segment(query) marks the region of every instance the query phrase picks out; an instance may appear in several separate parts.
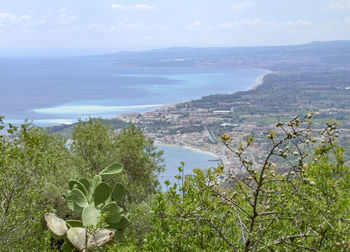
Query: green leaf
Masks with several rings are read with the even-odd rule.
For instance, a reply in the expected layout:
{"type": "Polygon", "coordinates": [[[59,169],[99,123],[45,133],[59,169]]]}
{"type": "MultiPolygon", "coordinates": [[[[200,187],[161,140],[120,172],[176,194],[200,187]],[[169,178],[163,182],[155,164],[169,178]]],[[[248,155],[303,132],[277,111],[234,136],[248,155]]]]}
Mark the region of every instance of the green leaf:
{"type": "Polygon", "coordinates": [[[75,213],[80,214],[82,213],[83,209],[83,207],[79,206],[73,199],[73,198],[70,194],[68,195],[67,195],[66,199],[67,207],[75,213]]]}
{"type": "Polygon", "coordinates": [[[66,201],[67,206],[70,210],[74,211],[74,205],[71,195],[70,197],[70,193],[64,196],[64,197],[66,201]]]}
{"type": "Polygon", "coordinates": [[[60,237],[64,235],[67,231],[68,229],[65,221],[54,214],[52,213],[46,213],[45,215],[45,219],[48,227],[52,233],[60,237]]]}
{"type": "Polygon", "coordinates": [[[61,251],[64,252],[71,252],[75,250],[75,247],[69,242],[64,242],[64,243],[61,247],[61,251]]]}
{"type": "Polygon", "coordinates": [[[86,207],[88,204],[88,203],[84,195],[79,189],[75,188],[71,191],[70,195],[71,199],[72,199],[73,203],[82,208],[86,207]]]}
{"type": "Polygon", "coordinates": [[[98,175],[95,175],[92,181],[92,191],[94,191],[98,185],[98,184],[102,182],[102,177],[98,175]]]}
{"type": "Polygon", "coordinates": [[[82,221],[78,220],[66,220],[66,223],[71,227],[83,227],[83,225],[82,221]]]}
{"type": "Polygon", "coordinates": [[[114,201],[116,202],[120,202],[123,197],[124,197],[125,193],[125,188],[121,183],[117,183],[114,187],[112,196],[114,201]]]}
{"type": "Polygon", "coordinates": [[[115,233],[115,240],[118,241],[122,239],[124,234],[124,230],[116,230],[115,233]]]}
{"type": "Polygon", "coordinates": [[[68,182],[70,190],[73,190],[75,188],[79,189],[82,193],[86,196],[88,192],[82,183],[77,180],[72,179],[68,182]]]}
{"type": "Polygon", "coordinates": [[[84,178],[80,179],[79,180],[79,181],[84,187],[87,192],[91,191],[90,190],[90,184],[88,180],[84,178]]]}
{"type": "Polygon", "coordinates": [[[102,181],[102,177],[99,175],[95,175],[92,181],[91,189],[89,193],[88,200],[89,204],[93,204],[93,194],[96,188],[102,181]]]}
{"type": "Polygon", "coordinates": [[[86,247],[86,230],[85,228],[77,227],[72,227],[74,228],[70,228],[67,232],[67,237],[68,239],[75,248],[81,251],[85,249],[86,247]]]}
{"type": "Polygon", "coordinates": [[[130,224],[130,223],[126,216],[122,216],[119,222],[118,223],[110,224],[110,226],[114,228],[119,230],[124,229],[130,224]]]}
{"type": "Polygon", "coordinates": [[[121,220],[121,216],[119,211],[120,209],[118,205],[114,202],[111,202],[107,204],[102,210],[103,213],[108,213],[107,217],[105,219],[106,223],[109,224],[113,224],[117,223],[121,220]]]}
{"type": "Polygon", "coordinates": [[[107,184],[103,182],[99,184],[98,185],[94,192],[94,202],[95,206],[99,206],[100,204],[105,202],[108,198],[109,199],[111,193],[110,186],[107,184]]]}
{"type": "Polygon", "coordinates": [[[85,207],[82,213],[82,217],[83,223],[85,227],[91,225],[96,226],[99,221],[99,220],[101,216],[101,211],[96,208],[92,205],[89,205],[85,207]]]}
{"type": "Polygon", "coordinates": [[[98,174],[100,175],[111,175],[119,173],[123,170],[123,165],[119,163],[116,163],[112,164],[107,167],[98,174]]]}

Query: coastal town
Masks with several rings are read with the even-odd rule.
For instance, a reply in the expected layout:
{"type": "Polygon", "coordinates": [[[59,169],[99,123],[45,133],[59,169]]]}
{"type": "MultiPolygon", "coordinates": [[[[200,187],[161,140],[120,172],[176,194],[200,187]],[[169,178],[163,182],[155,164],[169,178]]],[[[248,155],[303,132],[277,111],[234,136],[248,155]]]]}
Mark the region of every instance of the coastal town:
{"type": "MultiPolygon", "coordinates": [[[[244,141],[245,137],[252,133],[261,138],[267,132],[274,126],[272,125],[259,125],[255,123],[247,124],[242,124],[236,123],[229,117],[235,113],[234,109],[237,104],[232,102],[230,110],[217,110],[214,108],[193,108],[190,104],[180,109],[178,105],[183,105],[183,103],[176,103],[165,105],[155,110],[143,113],[133,113],[120,115],[116,117],[126,123],[131,123],[135,124],[142,129],[144,133],[153,139],[157,145],[167,145],[179,147],[207,154],[214,157],[209,161],[214,161],[213,164],[224,164],[226,174],[237,174],[241,172],[241,164],[237,156],[222,143],[220,136],[223,133],[227,133],[231,136],[232,142],[239,144],[244,141]]],[[[259,159],[265,153],[261,153],[264,148],[252,148],[251,157],[259,159]]],[[[250,89],[253,90],[263,83],[264,75],[257,77],[255,85],[250,89]]],[[[253,118],[258,116],[245,116],[253,118]]]]}
{"type": "Polygon", "coordinates": [[[228,113],[225,111],[210,111],[194,110],[186,113],[186,115],[181,111],[176,110],[174,106],[168,105],[156,110],[142,114],[140,113],[136,113],[120,115],[118,118],[126,122],[131,122],[136,124],[150,137],[154,139],[156,144],[161,145],[171,145],[205,153],[213,156],[213,161],[217,161],[217,163],[223,163],[227,169],[233,168],[238,161],[233,153],[224,146],[217,135],[213,134],[208,126],[214,123],[219,123],[223,126],[231,125],[237,129],[230,132],[236,142],[242,141],[244,137],[250,133],[255,127],[251,125],[241,130],[238,125],[231,124],[220,118],[215,116],[221,113],[228,113]],[[190,126],[204,129],[201,131],[187,132],[185,133],[181,131],[185,125],[192,125],[190,126]],[[155,131],[155,124],[166,125],[155,131]]]}
{"type": "MultiPolygon", "coordinates": [[[[333,117],[342,123],[340,130],[341,139],[339,143],[345,146],[349,145],[350,127],[350,121],[347,116],[350,111],[345,111],[347,106],[346,101],[341,96],[346,96],[349,91],[345,82],[334,83],[330,82],[329,87],[320,89],[320,94],[324,93],[332,103],[327,102],[318,97],[314,97],[312,101],[303,99],[302,95],[295,103],[295,85],[285,84],[279,80],[281,76],[285,79],[290,77],[269,72],[269,73],[257,79],[257,83],[252,89],[230,95],[220,95],[205,97],[200,100],[165,105],[153,111],[142,113],[121,114],[117,119],[127,123],[133,123],[142,129],[145,134],[154,139],[157,144],[172,145],[207,153],[212,155],[214,160],[224,164],[226,173],[240,173],[242,166],[236,155],[223,144],[220,138],[223,133],[229,134],[234,144],[238,146],[249,134],[253,134],[258,143],[251,148],[250,159],[258,160],[264,156],[269,147],[269,142],[266,137],[269,131],[275,128],[276,123],[280,120],[289,120],[295,116],[304,116],[308,110],[314,110],[315,115],[313,127],[322,127],[326,119],[333,117]],[[289,92],[280,97],[275,86],[277,83],[289,92]],[[343,92],[339,92],[331,87],[335,85],[340,86],[343,92]],[[263,99],[260,97],[268,97],[263,99]]],[[[304,84],[305,96],[309,89],[304,84]]],[[[337,76],[329,75],[330,80],[337,76]]]]}

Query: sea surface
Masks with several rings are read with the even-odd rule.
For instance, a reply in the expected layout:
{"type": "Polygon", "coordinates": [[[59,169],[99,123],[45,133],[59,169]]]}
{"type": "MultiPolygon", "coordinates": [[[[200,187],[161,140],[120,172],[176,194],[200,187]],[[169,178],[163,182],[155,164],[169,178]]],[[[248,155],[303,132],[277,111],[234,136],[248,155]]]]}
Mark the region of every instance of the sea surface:
{"type": "Polygon", "coordinates": [[[180,182],[174,177],[180,175],[178,168],[181,167],[181,162],[185,162],[184,169],[184,176],[192,174],[192,170],[196,168],[201,168],[218,167],[219,162],[217,157],[202,153],[178,147],[166,146],[160,145],[157,150],[163,150],[164,152],[163,157],[165,161],[166,165],[166,171],[160,175],[159,180],[163,189],[167,187],[163,183],[168,180],[172,184],[180,182]]]}
{"type": "Polygon", "coordinates": [[[201,98],[203,96],[220,93],[231,93],[241,90],[245,90],[254,85],[257,77],[267,72],[265,70],[257,69],[215,69],[148,67],[117,67],[112,59],[83,57],[81,58],[27,58],[23,59],[17,58],[0,58],[0,115],[5,115],[7,121],[16,122],[21,122],[25,119],[33,120],[37,125],[43,125],[71,123],[80,118],[97,117],[110,118],[122,113],[141,112],[152,110],[164,104],[201,98]]]}
{"type": "MultiPolygon", "coordinates": [[[[43,126],[74,123],[79,118],[84,119],[90,117],[112,118],[119,114],[134,112],[143,112],[155,109],[164,104],[197,99],[207,95],[229,93],[248,89],[256,84],[256,78],[268,72],[261,69],[233,69],[149,67],[118,67],[110,57],[76,57],[72,58],[0,58],[0,115],[5,115],[5,122],[19,124],[28,119],[38,126],[43,126]]],[[[173,177],[178,173],[177,168],[183,160],[186,164],[185,169],[186,173],[197,167],[209,167],[216,163],[211,162],[212,156],[179,148],[163,147],[167,169],[161,180],[169,180],[174,182],[173,177]]]]}

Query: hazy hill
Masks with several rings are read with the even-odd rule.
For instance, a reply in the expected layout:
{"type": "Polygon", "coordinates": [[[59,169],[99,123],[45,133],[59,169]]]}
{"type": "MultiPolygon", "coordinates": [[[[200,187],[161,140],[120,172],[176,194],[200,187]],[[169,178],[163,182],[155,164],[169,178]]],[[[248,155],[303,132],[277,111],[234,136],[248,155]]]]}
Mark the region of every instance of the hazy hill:
{"type": "Polygon", "coordinates": [[[350,41],[331,41],[329,42],[313,42],[301,45],[279,46],[249,47],[224,47],[194,48],[184,47],[160,49],[141,52],[123,52],[114,54],[99,56],[97,57],[112,58],[116,65],[129,66],[166,66],[217,67],[263,67],[275,70],[282,70],[290,67],[301,69],[315,67],[322,68],[327,67],[346,68],[350,68],[350,41]]]}

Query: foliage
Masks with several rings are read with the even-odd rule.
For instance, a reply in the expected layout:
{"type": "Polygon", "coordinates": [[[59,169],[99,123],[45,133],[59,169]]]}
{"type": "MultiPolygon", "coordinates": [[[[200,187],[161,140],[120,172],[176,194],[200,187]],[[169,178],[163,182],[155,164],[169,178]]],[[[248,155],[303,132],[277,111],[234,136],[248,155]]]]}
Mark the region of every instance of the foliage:
{"type": "Polygon", "coordinates": [[[91,174],[97,174],[105,167],[109,164],[115,162],[115,157],[117,150],[117,146],[115,142],[115,136],[110,130],[109,125],[103,124],[101,120],[95,120],[90,118],[88,122],[79,121],[79,122],[75,127],[72,134],[72,141],[71,150],[75,157],[76,160],[75,165],[81,170],[83,174],[87,176],[91,176],[91,174]]]}
{"type": "MultiPolygon", "coordinates": [[[[60,158],[57,152],[51,152],[41,146],[42,136],[32,133],[34,129],[28,124],[22,125],[20,129],[10,124],[9,123],[6,136],[0,136],[0,229],[0,242],[2,251],[25,251],[29,247],[35,250],[44,250],[48,244],[48,238],[41,226],[41,217],[45,210],[45,205],[41,205],[45,177],[51,172],[56,170],[56,161],[60,158]]],[[[0,117],[0,129],[4,129],[4,125],[0,117]]]]}
{"type": "MultiPolygon", "coordinates": [[[[52,169],[46,174],[42,184],[40,185],[42,193],[40,199],[40,204],[55,209],[60,216],[64,216],[69,215],[69,211],[67,211],[66,204],[62,195],[66,190],[66,186],[67,182],[70,178],[79,176],[80,174],[73,165],[69,151],[66,145],[66,140],[56,135],[48,133],[45,129],[32,127],[28,132],[32,138],[36,138],[38,139],[36,148],[43,150],[47,156],[55,157],[54,162],[55,169],[52,169]]],[[[20,140],[24,138],[19,135],[20,140]]]]}
{"type": "Polygon", "coordinates": [[[114,162],[119,162],[123,164],[124,168],[123,174],[117,180],[109,181],[113,183],[119,181],[126,185],[128,195],[127,200],[130,202],[143,201],[147,195],[154,193],[158,185],[157,176],[164,170],[163,161],[161,157],[163,151],[157,151],[152,139],[145,136],[141,130],[132,125],[128,129],[124,129],[118,134],[107,124],[103,124],[102,119],[90,119],[87,123],[79,122],[76,126],[73,132],[73,142],[71,148],[75,165],[81,170],[83,175],[87,177],[99,172],[107,165],[114,162]]]}
{"type": "Polygon", "coordinates": [[[128,129],[124,129],[117,135],[116,142],[118,147],[117,160],[124,165],[125,170],[129,182],[127,192],[129,198],[129,202],[143,202],[147,196],[153,194],[159,186],[158,179],[159,174],[164,171],[163,159],[162,158],[163,151],[157,151],[157,147],[154,146],[153,139],[146,137],[139,128],[132,124],[128,129]]]}
{"type": "Polygon", "coordinates": [[[194,170],[195,175],[187,177],[181,181],[181,175],[178,176],[179,182],[171,187],[164,193],[159,192],[155,206],[153,220],[155,230],[147,238],[144,245],[144,250],[149,251],[278,251],[306,250],[323,251],[350,249],[350,237],[348,233],[350,222],[350,180],[349,167],[344,164],[342,148],[336,146],[337,131],[335,122],[328,122],[324,130],[314,130],[311,126],[311,112],[303,119],[296,118],[286,123],[278,122],[275,130],[266,135],[271,142],[271,147],[264,159],[260,162],[251,157],[249,149],[254,143],[254,136],[248,136],[245,143],[234,147],[228,134],[224,134],[222,138],[227,147],[235,153],[241,162],[243,174],[235,179],[233,174],[226,178],[229,186],[225,187],[219,185],[219,178],[222,174],[223,167],[203,171],[199,169],[194,170]]]}
{"type": "Polygon", "coordinates": [[[102,170],[99,174],[94,176],[91,183],[84,178],[77,180],[72,179],[69,182],[70,191],[65,196],[68,208],[77,214],[81,215],[80,220],[69,220],[65,221],[52,213],[47,213],[45,217],[48,227],[55,236],[64,237],[65,242],[61,248],[64,251],[72,251],[77,250],[82,251],[95,250],[113,239],[114,236],[119,237],[124,229],[129,225],[129,220],[117,203],[123,198],[126,189],[120,184],[115,184],[112,190],[109,184],[102,182],[102,176],[108,176],[120,173],[123,168],[121,164],[115,163],[102,170]]]}
{"type": "Polygon", "coordinates": [[[124,236],[116,243],[108,247],[109,251],[138,251],[140,250],[146,236],[153,231],[152,210],[155,200],[154,194],[141,203],[133,203],[127,205],[130,216],[129,221],[130,219],[130,224],[128,228],[124,232],[124,236]]]}
{"type": "MultiPolygon", "coordinates": [[[[113,163],[122,158],[126,163],[132,174],[129,180],[126,168],[116,177],[107,175],[105,170],[104,181],[110,184],[117,184],[121,182],[126,185],[125,192],[127,197],[116,199],[125,210],[131,209],[133,225],[127,232],[131,236],[141,240],[150,229],[148,218],[141,217],[146,213],[148,214],[149,206],[141,213],[135,209],[142,209],[146,195],[154,192],[157,186],[157,173],[163,169],[161,157],[161,152],[157,152],[152,141],[136,128],[126,129],[119,133],[102,124],[100,120],[91,120],[87,123],[80,122],[75,132],[74,141],[70,149],[65,139],[47,132],[43,129],[34,127],[30,124],[23,125],[19,128],[9,125],[0,138],[0,204],[0,246],[2,251],[14,250],[19,251],[29,247],[34,251],[46,250],[51,244],[53,249],[61,246],[60,241],[50,242],[50,233],[44,228],[42,216],[49,210],[66,219],[74,218],[76,214],[66,207],[65,199],[61,196],[67,191],[67,181],[71,178],[75,178],[84,176],[93,179],[92,174],[100,173],[107,164],[113,163]],[[130,185],[130,180],[139,182],[134,185],[130,185]],[[140,232],[140,236],[134,232],[140,232]]],[[[0,119],[1,130],[5,126],[0,119]]]]}

